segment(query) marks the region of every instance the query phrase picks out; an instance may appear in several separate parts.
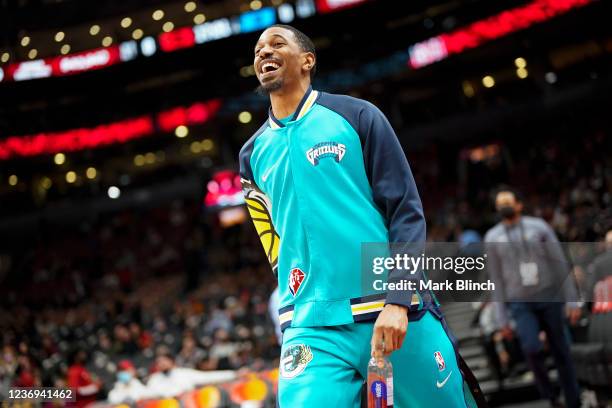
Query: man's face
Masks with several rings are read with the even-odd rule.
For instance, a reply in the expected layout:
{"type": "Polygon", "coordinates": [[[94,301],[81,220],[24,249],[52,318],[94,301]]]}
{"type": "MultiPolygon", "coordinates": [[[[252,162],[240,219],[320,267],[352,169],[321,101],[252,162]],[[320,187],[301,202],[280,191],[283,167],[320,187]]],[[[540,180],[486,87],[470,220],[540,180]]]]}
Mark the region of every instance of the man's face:
{"type": "Polygon", "coordinates": [[[513,193],[509,192],[502,191],[497,194],[496,199],[496,206],[498,209],[505,206],[514,207],[516,203],[516,200],[513,193]]]}
{"type": "Polygon", "coordinates": [[[256,75],[260,83],[260,88],[265,92],[270,93],[278,90],[288,83],[298,80],[304,75],[309,75],[309,71],[314,63],[314,56],[310,53],[303,52],[295,39],[293,32],[283,28],[277,27],[273,27],[264,31],[257,42],[254,51],[254,67],[256,75]]]}
{"type": "Polygon", "coordinates": [[[511,208],[515,213],[519,213],[522,209],[522,205],[516,198],[513,192],[507,191],[502,191],[497,194],[495,202],[496,204],[496,209],[503,213],[505,208],[511,208]]]}
{"type": "Polygon", "coordinates": [[[157,357],[156,362],[157,367],[161,372],[167,371],[173,368],[174,364],[173,360],[168,357],[164,355],[162,355],[157,357]]]}

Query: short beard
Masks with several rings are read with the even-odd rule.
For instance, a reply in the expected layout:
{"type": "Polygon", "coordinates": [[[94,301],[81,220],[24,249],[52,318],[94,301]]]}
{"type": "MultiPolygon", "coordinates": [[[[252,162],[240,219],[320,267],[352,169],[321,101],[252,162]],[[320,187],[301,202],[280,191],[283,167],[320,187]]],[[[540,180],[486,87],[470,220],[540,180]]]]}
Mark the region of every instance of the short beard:
{"type": "Polygon", "coordinates": [[[256,93],[259,95],[263,96],[267,96],[271,93],[276,91],[282,88],[283,84],[282,80],[278,80],[267,84],[260,84],[256,89],[256,93]]]}

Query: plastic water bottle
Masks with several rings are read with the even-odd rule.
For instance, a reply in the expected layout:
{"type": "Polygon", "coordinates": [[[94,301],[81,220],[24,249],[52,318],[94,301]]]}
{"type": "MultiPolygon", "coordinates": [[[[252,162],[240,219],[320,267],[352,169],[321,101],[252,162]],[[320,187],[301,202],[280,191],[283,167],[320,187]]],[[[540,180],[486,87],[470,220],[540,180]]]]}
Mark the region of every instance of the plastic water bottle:
{"type": "Polygon", "coordinates": [[[367,388],[368,402],[368,408],[384,408],[393,407],[393,375],[392,366],[389,360],[384,357],[374,357],[370,359],[368,366],[367,388]]]}

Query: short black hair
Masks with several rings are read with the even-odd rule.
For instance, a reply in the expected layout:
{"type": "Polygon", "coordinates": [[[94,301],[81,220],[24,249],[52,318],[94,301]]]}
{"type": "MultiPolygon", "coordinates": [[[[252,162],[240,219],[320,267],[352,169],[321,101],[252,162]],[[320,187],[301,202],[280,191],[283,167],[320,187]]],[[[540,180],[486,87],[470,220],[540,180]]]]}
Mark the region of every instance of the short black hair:
{"type": "Polygon", "coordinates": [[[303,32],[292,26],[283,24],[275,24],[270,27],[276,27],[285,29],[290,31],[293,33],[298,45],[303,52],[309,52],[315,55],[315,63],[310,71],[310,78],[312,79],[316,72],[316,50],[313,41],[305,34],[303,32]]]}
{"type": "Polygon", "coordinates": [[[517,189],[511,186],[507,185],[502,185],[495,189],[493,196],[493,200],[494,204],[497,197],[499,193],[506,192],[512,193],[515,198],[516,202],[524,203],[524,197],[522,193],[517,189]]]}

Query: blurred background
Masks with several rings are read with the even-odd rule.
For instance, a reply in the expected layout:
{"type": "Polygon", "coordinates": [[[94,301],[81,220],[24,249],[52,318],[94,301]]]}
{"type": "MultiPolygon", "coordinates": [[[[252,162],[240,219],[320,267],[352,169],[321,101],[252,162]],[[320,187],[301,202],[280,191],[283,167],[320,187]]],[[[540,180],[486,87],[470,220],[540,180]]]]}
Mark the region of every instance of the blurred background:
{"type": "MultiPolygon", "coordinates": [[[[265,0],[153,1],[0,0],[0,396],[12,386],[76,386],[77,406],[114,404],[127,399],[108,400],[124,372],[153,389],[153,375],[180,367],[189,385],[167,395],[158,389],[142,395],[142,407],[273,406],[279,347],[267,304],[276,284],[243,204],[236,159],[241,146],[267,118],[268,100],[254,93],[253,47],[263,28],[276,23],[292,24],[314,39],[318,57],[314,89],[351,95],[374,102],[389,118],[410,161],[426,212],[429,241],[478,241],[498,220],[491,200],[494,189],[503,182],[524,192],[527,213],[546,219],[563,242],[601,242],[612,227],[612,29],[608,0],[436,0],[401,2],[386,0],[265,0]]],[[[443,306],[464,355],[492,405],[539,406],[534,381],[514,341],[501,351],[489,346],[495,331],[482,323],[485,304],[456,303],[443,306]]],[[[590,304],[579,325],[573,328],[573,351],[585,406],[606,406],[612,386],[612,307],[590,304]]],[[[574,268],[578,278],[589,274],[596,254],[585,254],[574,268]]]]}

